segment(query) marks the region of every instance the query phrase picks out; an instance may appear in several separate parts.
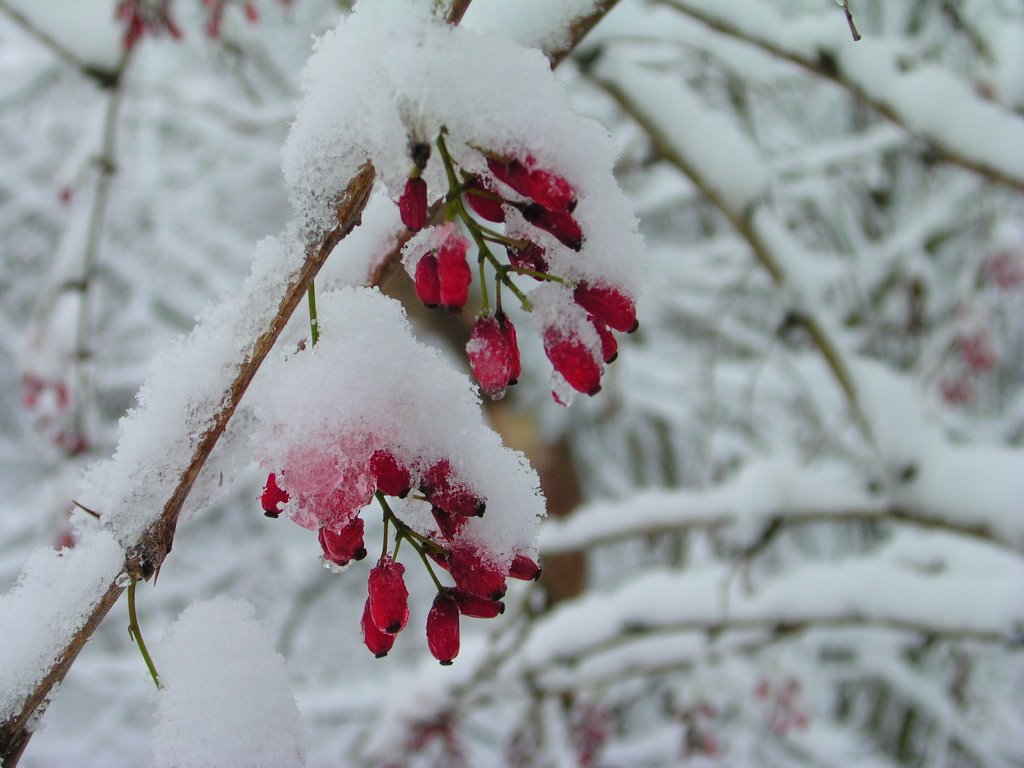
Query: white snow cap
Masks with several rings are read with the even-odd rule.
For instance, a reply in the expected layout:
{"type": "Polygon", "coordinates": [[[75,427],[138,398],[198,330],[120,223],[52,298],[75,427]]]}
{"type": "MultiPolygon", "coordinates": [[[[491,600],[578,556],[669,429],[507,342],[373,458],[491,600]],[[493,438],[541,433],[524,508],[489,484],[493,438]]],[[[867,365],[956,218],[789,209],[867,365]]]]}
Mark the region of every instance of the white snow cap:
{"type": "Polygon", "coordinates": [[[265,628],[255,619],[253,606],[243,601],[221,598],[192,604],[179,616],[154,654],[163,687],[158,693],[157,724],[154,731],[154,763],[157,768],[223,768],[230,766],[253,768],[296,768],[305,764],[309,738],[287,680],[283,656],[276,652],[265,628]]]}
{"type": "MultiPolygon", "coordinates": [[[[474,388],[466,376],[451,369],[436,350],[419,343],[412,335],[402,305],[374,289],[348,288],[323,294],[318,300],[319,344],[291,355],[269,357],[246,398],[258,417],[252,437],[257,458],[269,471],[282,472],[281,483],[290,493],[301,485],[330,497],[333,505],[369,499],[366,490],[355,487],[365,479],[365,464],[374,449],[387,449],[415,475],[441,459],[449,460],[454,476],[486,501],[487,513],[464,527],[459,539],[483,546],[498,564],[508,564],[516,553],[534,556],[539,517],[545,513],[537,477],[523,455],[502,445],[500,437],[485,425],[474,388]]],[[[428,504],[409,500],[396,511],[409,523],[420,528],[432,528],[428,504]]],[[[292,498],[283,508],[305,526],[316,527],[317,521],[292,498]]]]}

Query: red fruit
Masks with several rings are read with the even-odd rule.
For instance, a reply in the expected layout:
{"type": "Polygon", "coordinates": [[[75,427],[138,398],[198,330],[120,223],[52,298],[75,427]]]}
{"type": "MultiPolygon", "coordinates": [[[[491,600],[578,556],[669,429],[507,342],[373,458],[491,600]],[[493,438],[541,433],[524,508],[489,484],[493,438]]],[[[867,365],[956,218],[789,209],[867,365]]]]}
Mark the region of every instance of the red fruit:
{"type": "Polygon", "coordinates": [[[575,207],[576,201],[575,190],[567,180],[549,171],[534,167],[534,157],[528,156],[525,165],[515,159],[505,164],[493,158],[488,158],[488,167],[497,178],[519,193],[534,200],[539,205],[555,211],[570,211],[575,207]]]}
{"type": "Polygon", "coordinates": [[[421,257],[416,266],[415,275],[415,287],[417,295],[426,306],[432,308],[438,306],[441,302],[441,295],[438,260],[434,255],[428,254],[421,257]]]}
{"type": "Polygon", "coordinates": [[[601,367],[590,350],[580,339],[568,336],[553,328],[549,328],[543,332],[544,349],[553,366],[575,390],[592,396],[600,392],[601,367]]]}
{"type": "Polygon", "coordinates": [[[486,220],[493,222],[501,223],[505,221],[505,213],[502,199],[488,184],[478,177],[474,176],[467,182],[464,192],[464,200],[474,213],[486,220]]]}
{"type": "Polygon", "coordinates": [[[542,570],[539,564],[530,558],[521,554],[517,554],[514,558],[510,567],[509,576],[518,580],[531,581],[536,581],[540,577],[542,570]]]}
{"type": "Polygon", "coordinates": [[[450,540],[456,537],[467,522],[468,518],[464,516],[453,515],[434,505],[431,510],[432,514],[440,532],[445,538],[450,540]]]}
{"type": "Polygon", "coordinates": [[[442,459],[430,467],[424,475],[420,487],[430,502],[444,512],[452,515],[465,516],[482,516],[486,508],[485,500],[475,494],[466,486],[453,480],[450,462],[446,459],[442,459]]]}
{"type": "Polygon", "coordinates": [[[992,257],[987,266],[988,275],[993,280],[997,287],[1003,290],[1011,290],[1024,284],[1024,253],[1007,249],[998,252],[992,257]]]}
{"type": "Polygon", "coordinates": [[[437,259],[440,288],[440,302],[450,310],[457,311],[464,307],[468,299],[468,289],[472,279],[472,273],[466,257],[469,242],[458,233],[452,233],[440,247],[437,259]]]}
{"type": "Polygon", "coordinates": [[[480,315],[473,326],[466,348],[473,375],[479,383],[483,393],[493,400],[499,400],[504,396],[506,388],[512,378],[512,366],[511,351],[508,346],[506,334],[496,316],[480,315]]]}
{"type": "Polygon", "coordinates": [[[400,464],[391,452],[384,449],[378,449],[370,456],[370,471],[374,478],[378,490],[387,495],[403,498],[407,495],[411,487],[411,478],[409,470],[404,466],[400,464]]]}
{"type": "Polygon", "coordinates": [[[278,486],[275,473],[269,473],[266,484],[260,498],[262,507],[266,516],[273,518],[277,518],[280,514],[282,510],[278,507],[278,503],[287,503],[289,499],[289,494],[278,486]]]}
{"type": "Polygon", "coordinates": [[[395,635],[386,633],[379,630],[372,620],[369,597],[364,606],[361,622],[364,643],[369,650],[374,653],[377,658],[381,658],[387,655],[392,648],[395,640],[395,635]]]}
{"type": "Polygon", "coordinates": [[[510,264],[517,269],[527,270],[540,273],[548,273],[549,265],[545,257],[544,247],[530,242],[526,247],[519,249],[510,247],[506,249],[510,264]]]}
{"type": "Polygon", "coordinates": [[[389,556],[385,556],[371,569],[368,579],[368,595],[370,612],[373,622],[381,631],[394,635],[401,631],[407,623],[409,615],[408,600],[408,591],[404,582],[404,566],[389,556]]]}
{"type": "Polygon", "coordinates": [[[580,226],[570,214],[566,212],[546,208],[537,204],[533,204],[525,207],[522,211],[524,218],[533,225],[550,233],[566,246],[575,251],[579,251],[582,245],[583,235],[580,226]]]}
{"type": "Polygon", "coordinates": [[[325,559],[338,565],[342,566],[353,560],[362,560],[367,554],[364,544],[364,523],[362,518],[357,516],[346,525],[337,531],[327,526],[320,526],[318,538],[325,559]]]}
{"type": "Polygon", "coordinates": [[[247,2],[243,7],[244,14],[249,22],[254,23],[259,22],[259,13],[257,8],[251,2],[247,2]]]}
{"type": "Polygon", "coordinates": [[[429,549],[426,552],[427,556],[436,564],[447,571],[449,569],[448,560],[448,552],[440,552],[429,549]]]}
{"type": "Polygon", "coordinates": [[[979,373],[987,372],[995,366],[997,361],[996,353],[988,337],[982,333],[977,332],[961,337],[959,344],[961,356],[964,362],[970,370],[979,373]]]}
{"type": "Polygon", "coordinates": [[[454,598],[445,592],[441,592],[435,598],[427,618],[426,633],[429,648],[432,654],[443,665],[450,665],[459,652],[460,646],[459,615],[459,608],[454,598]]]}
{"type": "Polygon", "coordinates": [[[614,336],[605,324],[590,315],[590,319],[601,340],[601,354],[603,362],[607,364],[614,362],[617,357],[617,342],[614,336]]]}
{"type": "Polygon", "coordinates": [[[506,592],[506,575],[492,562],[471,546],[462,546],[454,548],[449,558],[450,572],[459,590],[473,596],[491,600],[500,600],[506,592]]]}
{"type": "Polygon", "coordinates": [[[521,363],[516,331],[514,326],[509,318],[503,313],[499,313],[497,317],[500,329],[504,337],[508,355],[510,371],[508,385],[513,385],[517,383],[521,373],[521,363]]]}
{"type": "Polygon", "coordinates": [[[461,614],[469,617],[485,619],[493,618],[503,613],[505,608],[504,604],[500,601],[487,599],[465,593],[458,590],[453,590],[449,593],[455,600],[461,614]]]}
{"type": "Polygon", "coordinates": [[[404,190],[398,201],[402,223],[411,230],[418,231],[425,226],[427,214],[427,186],[425,181],[422,177],[408,178],[404,190]]]}
{"type": "Polygon", "coordinates": [[[603,286],[593,286],[581,281],[574,292],[574,300],[598,320],[611,328],[621,332],[632,333],[638,328],[635,304],[628,296],[615,288],[603,286]]]}

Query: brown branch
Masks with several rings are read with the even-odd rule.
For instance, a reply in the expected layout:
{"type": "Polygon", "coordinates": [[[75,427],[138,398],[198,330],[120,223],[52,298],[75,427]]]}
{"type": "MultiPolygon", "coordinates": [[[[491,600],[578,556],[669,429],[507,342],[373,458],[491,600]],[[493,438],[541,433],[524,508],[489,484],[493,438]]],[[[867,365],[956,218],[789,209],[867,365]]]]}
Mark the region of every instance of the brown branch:
{"type": "Polygon", "coordinates": [[[455,25],[459,24],[471,4],[472,0],[453,0],[446,18],[447,24],[455,25]]]}
{"type": "Polygon", "coordinates": [[[789,49],[766,37],[751,34],[713,15],[692,7],[683,0],[658,0],[663,4],[700,22],[712,30],[754,46],[776,57],[793,63],[810,72],[832,81],[913,136],[918,136],[928,143],[934,159],[964,168],[1020,192],[1024,192],[1024,180],[1007,172],[997,165],[963,156],[954,149],[943,145],[932,137],[925,135],[911,127],[903,116],[891,105],[845,76],[835,50],[824,47],[818,48],[816,57],[810,57],[789,49]]]}
{"type": "Polygon", "coordinates": [[[113,70],[108,70],[86,63],[48,32],[40,27],[21,11],[11,6],[8,0],[0,0],[0,10],[28,35],[85,76],[93,80],[102,87],[107,88],[116,84],[120,78],[123,67],[123,61],[113,70]]]}
{"type": "MultiPolygon", "coordinates": [[[[785,530],[796,527],[825,523],[895,523],[962,536],[985,543],[1010,553],[1022,555],[1021,549],[984,526],[964,524],[899,507],[853,509],[830,512],[813,510],[793,513],[780,513],[768,518],[754,543],[744,549],[742,559],[748,559],[764,549],[772,540],[785,530]]],[[[568,546],[552,546],[550,552],[576,551],[632,539],[699,530],[721,531],[740,522],[732,512],[699,517],[682,518],[677,521],[660,521],[646,525],[640,524],[594,534],[568,546]]],[[[583,522],[583,517],[576,524],[583,522]]]]}
{"type": "Polygon", "coordinates": [[[556,67],[575,49],[590,30],[609,12],[617,5],[618,0],[599,0],[595,5],[592,12],[573,21],[570,27],[566,46],[545,52],[549,59],[552,69],[556,67]]]}
{"type": "Polygon", "coordinates": [[[804,633],[821,630],[840,631],[873,628],[919,636],[928,639],[939,639],[956,642],[972,642],[1003,647],[1010,651],[1020,651],[1020,639],[997,631],[976,629],[968,627],[943,627],[893,616],[869,617],[854,613],[846,615],[808,615],[779,621],[776,617],[715,620],[691,620],[655,625],[635,625],[624,627],[618,634],[596,641],[581,649],[574,649],[571,655],[552,658],[536,664],[529,671],[547,693],[557,693],[564,689],[578,690],[580,686],[599,687],[631,677],[673,672],[726,655],[751,654],[804,633]],[[619,666],[603,675],[588,675],[585,680],[566,680],[561,674],[557,685],[544,685],[543,678],[544,671],[576,667],[590,656],[621,649],[656,636],[685,635],[699,633],[716,642],[697,658],[657,659],[648,664],[644,655],[634,655],[630,665],[619,666]],[[723,635],[738,634],[740,642],[717,648],[723,635]],[[746,634],[760,631],[765,634],[754,638],[743,638],[746,634]]]}
{"type": "MultiPolygon", "coordinates": [[[[247,358],[239,362],[238,371],[209,427],[197,443],[189,463],[157,520],[131,549],[125,569],[131,578],[145,579],[157,572],[171,548],[180,511],[193,485],[250,383],[292,314],[306,294],[307,289],[333,249],[357,224],[371,192],[375,175],[373,167],[366,163],[351,180],[341,198],[337,213],[338,225],[310,248],[302,265],[291,277],[271,323],[256,339],[247,358]]],[[[10,768],[16,765],[31,736],[28,726],[36,710],[44,703],[50,692],[63,678],[81,649],[121,594],[124,588],[114,581],[91,611],[84,624],[59,654],[52,667],[26,700],[20,712],[0,726],[0,764],[10,768]]]]}
{"type": "Polygon", "coordinates": [[[852,38],[855,42],[860,41],[862,37],[857,28],[853,16],[852,12],[849,7],[849,0],[842,0],[840,6],[844,12],[852,38]]]}
{"type": "MultiPolygon", "coordinates": [[[[646,114],[627,92],[609,80],[594,78],[595,82],[607,92],[617,103],[647,134],[657,154],[688,177],[706,199],[725,216],[740,236],[747,242],[757,261],[766,271],[777,286],[785,287],[787,283],[786,275],[780,259],[755,225],[755,215],[764,203],[752,205],[742,210],[734,208],[723,194],[718,192],[709,179],[704,178],[694,165],[673,147],[670,140],[650,116],[646,114]]],[[[858,425],[869,444],[873,444],[870,424],[861,408],[853,379],[835,343],[816,319],[805,312],[792,314],[792,319],[802,327],[821,356],[844,395],[858,425]]]]}

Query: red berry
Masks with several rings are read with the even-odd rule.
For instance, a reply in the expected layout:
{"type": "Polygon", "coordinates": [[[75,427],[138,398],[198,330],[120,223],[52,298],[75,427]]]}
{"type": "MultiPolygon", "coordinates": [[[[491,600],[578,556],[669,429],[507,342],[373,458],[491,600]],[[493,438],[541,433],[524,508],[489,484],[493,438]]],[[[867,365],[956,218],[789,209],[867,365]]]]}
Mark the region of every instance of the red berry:
{"type": "Polygon", "coordinates": [[[485,501],[474,493],[465,485],[454,480],[448,459],[442,459],[428,469],[421,482],[420,487],[430,502],[444,512],[453,515],[469,517],[483,515],[486,508],[485,501]]]}
{"type": "Polygon", "coordinates": [[[521,554],[517,554],[514,558],[510,567],[509,576],[518,580],[531,581],[536,581],[540,577],[542,570],[539,564],[530,558],[521,554]]]}
{"type": "Polygon", "coordinates": [[[464,307],[468,299],[468,289],[472,279],[472,273],[466,257],[468,242],[463,236],[453,232],[440,247],[437,259],[440,290],[440,302],[450,310],[457,311],[464,307]]]}
{"type": "Polygon", "coordinates": [[[364,544],[364,523],[362,518],[357,516],[339,530],[326,526],[320,526],[318,538],[325,559],[338,565],[342,566],[353,560],[362,560],[367,554],[364,544]]]}
{"type": "Polygon", "coordinates": [[[503,613],[505,608],[504,604],[498,600],[486,599],[457,590],[452,590],[450,594],[455,600],[461,614],[469,617],[485,619],[493,618],[503,613]]]}
{"type": "Polygon", "coordinates": [[[395,640],[395,635],[386,633],[379,630],[372,620],[369,597],[364,606],[361,622],[364,643],[369,650],[374,653],[377,658],[381,658],[387,655],[392,648],[395,640]]]}
{"type": "Polygon", "coordinates": [[[982,332],[974,332],[960,338],[959,343],[961,356],[964,362],[971,371],[978,373],[986,372],[993,368],[997,362],[996,353],[989,338],[982,332]]]}
{"type": "Polygon", "coordinates": [[[484,394],[493,400],[501,399],[512,377],[512,360],[506,334],[497,318],[491,315],[480,315],[473,326],[466,349],[472,371],[484,394]]]}
{"type": "Polygon", "coordinates": [[[279,516],[282,510],[278,506],[279,503],[287,503],[289,499],[289,494],[278,486],[275,473],[269,473],[261,498],[261,504],[266,516],[276,518],[279,516]]]}
{"type": "Polygon", "coordinates": [[[598,320],[591,314],[590,319],[601,341],[601,354],[603,362],[607,364],[614,362],[617,357],[617,342],[614,336],[605,324],[598,320]]]}
{"type": "Polygon", "coordinates": [[[408,178],[398,204],[403,224],[411,230],[418,231],[425,226],[427,214],[427,186],[425,181],[422,177],[408,178]]]}
{"type": "Polygon", "coordinates": [[[389,634],[396,634],[404,628],[409,618],[408,591],[404,582],[404,565],[385,555],[371,570],[368,579],[368,592],[370,613],[374,623],[380,630],[389,634]]]}
{"type": "Polygon", "coordinates": [[[421,257],[416,266],[415,273],[415,287],[417,295],[427,307],[437,307],[441,302],[441,295],[438,260],[434,255],[428,254],[421,257]]]}
{"type": "Polygon", "coordinates": [[[435,598],[427,618],[426,633],[429,648],[431,653],[443,665],[450,665],[459,652],[460,646],[459,615],[459,607],[454,598],[446,592],[441,592],[435,598]]]}
{"type": "Polygon", "coordinates": [[[592,396],[600,392],[601,366],[590,350],[579,338],[568,336],[553,328],[549,328],[543,332],[544,349],[553,366],[574,389],[592,396]]]}
{"type": "Polygon", "coordinates": [[[407,495],[411,487],[411,478],[409,470],[404,466],[400,464],[391,452],[384,449],[378,449],[370,457],[370,471],[374,478],[378,490],[387,495],[403,498],[407,495]]]}
{"type": "Polygon", "coordinates": [[[453,515],[434,505],[431,511],[440,532],[446,539],[450,540],[455,538],[463,528],[469,518],[466,517],[453,515]]]}
{"type": "Polygon", "coordinates": [[[582,245],[583,235],[580,226],[570,214],[566,212],[546,208],[537,204],[533,204],[525,207],[522,212],[525,219],[535,226],[548,232],[569,248],[575,251],[579,251],[582,245]]]}
{"type": "Polygon", "coordinates": [[[505,164],[493,158],[488,158],[488,167],[497,178],[519,193],[534,200],[539,205],[554,211],[572,211],[576,203],[575,190],[566,179],[549,171],[534,167],[534,157],[528,156],[525,165],[515,159],[505,164]]]}
{"type": "Polygon", "coordinates": [[[488,184],[478,177],[474,176],[467,182],[464,192],[464,200],[474,213],[486,220],[493,222],[501,223],[505,221],[504,202],[488,184]]]}
{"type": "Polygon", "coordinates": [[[598,320],[613,329],[628,333],[634,332],[638,326],[635,304],[633,300],[617,289],[605,286],[593,286],[585,282],[580,282],[574,292],[574,300],[598,320]]]}
{"type": "Polygon", "coordinates": [[[500,600],[506,592],[506,579],[503,571],[473,547],[464,545],[453,550],[449,558],[450,572],[458,589],[470,595],[491,600],[500,600]]]}
{"type": "Polygon", "coordinates": [[[530,243],[522,249],[509,247],[506,249],[510,264],[517,269],[527,270],[540,273],[548,273],[549,265],[545,257],[545,251],[543,247],[534,243],[530,243]]]}
{"type": "Polygon", "coordinates": [[[259,22],[259,14],[258,10],[252,2],[246,2],[243,7],[244,14],[249,22],[254,23],[259,22]]]}
{"type": "Polygon", "coordinates": [[[503,313],[499,313],[497,317],[500,328],[505,340],[510,367],[508,384],[513,385],[517,383],[521,373],[521,363],[516,331],[514,326],[509,318],[503,313]]]}

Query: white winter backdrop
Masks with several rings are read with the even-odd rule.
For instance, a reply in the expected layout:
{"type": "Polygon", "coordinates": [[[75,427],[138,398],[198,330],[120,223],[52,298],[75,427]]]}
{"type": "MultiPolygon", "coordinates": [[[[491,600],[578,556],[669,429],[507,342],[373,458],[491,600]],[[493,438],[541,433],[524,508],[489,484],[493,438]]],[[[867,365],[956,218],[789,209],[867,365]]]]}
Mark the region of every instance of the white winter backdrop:
{"type": "MultiPolygon", "coordinates": [[[[379,183],[359,226],[331,255],[316,281],[325,319],[353,373],[340,384],[325,367],[302,374],[326,379],[283,402],[268,378],[310,330],[301,305],[193,490],[158,580],[137,585],[138,619],[166,687],[158,692],[130,635],[123,596],[86,646],[40,719],[21,766],[719,766],[1024,766],[1024,9],[1014,0],[850,0],[858,43],[842,8],[828,0],[472,0],[454,44],[403,45],[424,23],[426,1],[362,0],[363,36],[320,56],[303,80],[313,41],[349,13],[349,3],[314,0],[234,2],[0,0],[0,463],[0,708],[8,719],[125,558],[120,546],[153,520],[206,412],[220,401],[230,355],[242,349],[337,193],[365,157],[373,161],[379,183]],[[339,574],[322,567],[314,534],[287,521],[264,518],[258,498],[280,438],[301,442],[325,418],[344,419],[392,384],[414,398],[435,380],[458,390],[472,312],[424,311],[402,269],[387,271],[381,287],[404,302],[417,336],[441,356],[363,330],[341,286],[368,282],[404,231],[394,202],[408,169],[405,114],[393,104],[416,104],[417,130],[464,132],[463,161],[479,146],[526,146],[582,186],[579,216],[597,244],[584,267],[638,286],[640,331],[623,337],[598,395],[561,407],[551,399],[550,368],[528,318],[514,307],[524,362],[521,382],[482,415],[537,468],[550,513],[540,528],[541,582],[511,584],[501,618],[463,621],[462,652],[450,668],[430,658],[422,629],[435,587],[414,557],[406,560],[413,618],[384,660],[363,648],[359,620],[382,523],[367,513],[368,559],[339,574]],[[593,13],[601,20],[546,81],[538,48],[557,61],[593,13]],[[125,54],[125,6],[143,9],[153,23],[125,54]],[[272,434],[264,421],[304,403],[311,410],[272,434]],[[427,361],[405,371],[386,356],[396,349],[427,361]],[[335,107],[296,106],[305,87],[335,107]],[[147,375],[141,409],[118,431],[147,375]],[[603,180],[613,152],[620,194],[603,180]],[[636,215],[647,255],[627,231],[636,215]]],[[[459,430],[482,430],[470,391],[457,391],[458,422],[437,414],[387,426],[444,446],[532,522],[531,487],[507,480],[522,468],[482,436],[459,448],[459,430]]],[[[509,549],[531,526],[502,525],[498,504],[484,518],[509,549]]],[[[432,189],[444,180],[436,156],[426,174],[432,189]]]]}

